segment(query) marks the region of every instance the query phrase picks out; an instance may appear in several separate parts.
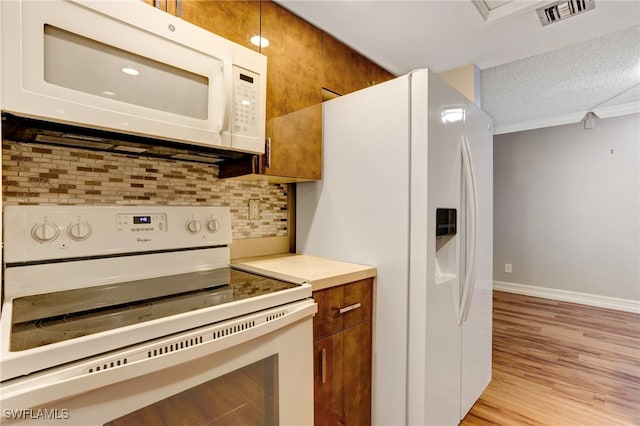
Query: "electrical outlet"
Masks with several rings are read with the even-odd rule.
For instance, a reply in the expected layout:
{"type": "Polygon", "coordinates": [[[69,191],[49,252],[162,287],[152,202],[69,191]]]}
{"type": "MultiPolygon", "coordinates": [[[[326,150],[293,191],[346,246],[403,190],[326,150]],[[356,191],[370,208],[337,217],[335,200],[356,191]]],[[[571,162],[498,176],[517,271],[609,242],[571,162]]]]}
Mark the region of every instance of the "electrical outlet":
{"type": "Polygon", "coordinates": [[[260,200],[258,199],[249,199],[249,220],[259,220],[260,218],[260,200]]]}
{"type": "Polygon", "coordinates": [[[512,264],[508,263],[507,264],[506,262],[504,267],[505,273],[512,273],[512,264]]]}

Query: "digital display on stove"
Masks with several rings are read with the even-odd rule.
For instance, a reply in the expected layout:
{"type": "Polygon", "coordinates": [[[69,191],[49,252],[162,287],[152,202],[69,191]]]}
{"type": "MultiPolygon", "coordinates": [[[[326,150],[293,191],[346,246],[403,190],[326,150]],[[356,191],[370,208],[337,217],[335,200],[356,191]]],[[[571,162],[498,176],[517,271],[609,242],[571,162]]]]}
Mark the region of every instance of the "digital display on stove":
{"type": "Polygon", "coordinates": [[[151,222],[151,216],[133,216],[133,223],[136,224],[150,224],[151,222]]]}

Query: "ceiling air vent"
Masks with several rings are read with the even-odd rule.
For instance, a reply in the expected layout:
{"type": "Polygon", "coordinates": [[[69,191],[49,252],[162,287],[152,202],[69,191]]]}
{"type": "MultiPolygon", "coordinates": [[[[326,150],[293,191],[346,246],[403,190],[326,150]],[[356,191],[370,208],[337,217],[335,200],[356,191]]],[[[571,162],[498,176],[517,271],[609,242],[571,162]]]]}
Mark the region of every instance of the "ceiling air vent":
{"type": "Polygon", "coordinates": [[[584,12],[595,8],[595,0],[567,0],[563,1],[559,1],[536,10],[542,26],[552,24],[584,12]]]}

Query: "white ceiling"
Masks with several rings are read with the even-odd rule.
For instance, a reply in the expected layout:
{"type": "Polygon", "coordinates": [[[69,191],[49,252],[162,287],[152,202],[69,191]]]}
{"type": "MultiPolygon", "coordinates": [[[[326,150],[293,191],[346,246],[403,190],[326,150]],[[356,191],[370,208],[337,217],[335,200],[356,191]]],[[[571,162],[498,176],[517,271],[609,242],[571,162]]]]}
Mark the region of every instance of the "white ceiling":
{"type": "Polygon", "coordinates": [[[595,9],[543,27],[534,9],[554,2],[519,0],[511,1],[485,0],[487,20],[471,0],[423,0],[415,1],[379,0],[278,0],[284,7],[337,38],[396,75],[404,74],[414,69],[427,67],[439,72],[474,63],[481,71],[482,106],[493,118],[497,133],[579,121],[587,111],[594,111],[602,117],[640,111],[640,0],[596,0],[595,9]]]}

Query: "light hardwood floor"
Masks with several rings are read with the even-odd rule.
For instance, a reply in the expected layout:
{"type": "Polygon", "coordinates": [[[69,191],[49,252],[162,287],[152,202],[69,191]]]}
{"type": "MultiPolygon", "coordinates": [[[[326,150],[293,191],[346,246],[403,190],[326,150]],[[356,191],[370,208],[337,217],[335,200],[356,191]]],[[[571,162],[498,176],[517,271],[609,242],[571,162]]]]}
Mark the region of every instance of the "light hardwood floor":
{"type": "Polygon", "coordinates": [[[465,426],[486,425],[551,425],[556,426],[583,425],[606,426],[640,425],[640,315],[569,303],[494,291],[493,360],[493,380],[461,424],[465,426]]]}

